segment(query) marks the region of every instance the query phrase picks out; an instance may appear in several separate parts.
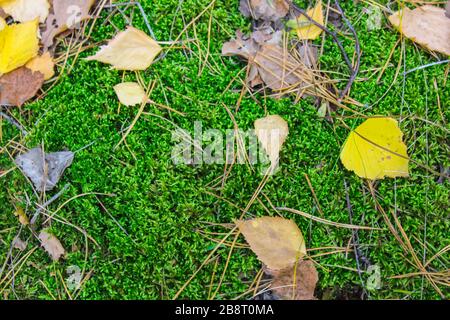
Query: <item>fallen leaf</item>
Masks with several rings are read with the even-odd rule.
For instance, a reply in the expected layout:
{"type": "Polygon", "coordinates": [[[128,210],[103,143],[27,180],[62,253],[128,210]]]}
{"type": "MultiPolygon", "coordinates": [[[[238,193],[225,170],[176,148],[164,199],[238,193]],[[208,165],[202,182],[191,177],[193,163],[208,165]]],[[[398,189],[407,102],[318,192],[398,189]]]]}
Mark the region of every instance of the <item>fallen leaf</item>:
{"type": "Polygon", "coordinates": [[[44,23],[49,13],[50,6],[47,0],[17,0],[13,1],[7,1],[0,4],[0,5],[4,12],[12,17],[15,21],[20,22],[24,22],[32,20],[38,18],[41,23],[44,23]]]}
{"type": "Polygon", "coordinates": [[[42,86],[44,82],[44,75],[39,72],[34,72],[25,67],[21,67],[0,77],[0,104],[16,106],[20,106],[28,100],[34,97],[42,86]]]}
{"type": "Polygon", "coordinates": [[[27,246],[27,242],[22,240],[17,236],[13,239],[13,240],[12,244],[13,248],[20,249],[18,250],[23,251],[25,250],[27,246]]]}
{"type": "MultiPolygon", "coordinates": [[[[312,23],[308,18],[303,15],[299,15],[296,19],[292,19],[287,22],[286,26],[293,29],[291,33],[295,34],[299,39],[306,40],[312,40],[317,39],[323,30],[317,26],[312,23]]],[[[322,7],[322,2],[323,1],[319,0],[314,8],[309,9],[306,13],[311,18],[320,25],[324,26],[324,19],[322,7]]]]}
{"type": "Polygon", "coordinates": [[[41,190],[49,191],[53,189],[60,179],[65,169],[71,165],[74,157],[74,153],[69,151],[49,153],[48,154],[43,152],[41,147],[36,147],[23,154],[16,157],[15,162],[23,172],[33,183],[37,191],[43,191],[41,190]]]}
{"type": "Polygon", "coordinates": [[[0,16],[0,31],[4,29],[7,25],[6,21],[0,16]]]}
{"type": "Polygon", "coordinates": [[[265,265],[272,270],[278,270],[290,267],[300,258],[306,255],[305,241],[301,232],[297,225],[291,220],[278,217],[267,217],[256,218],[251,220],[240,220],[234,221],[250,246],[252,250],[265,265]]]}
{"type": "Polygon", "coordinates": [[[273,276],[271,287],[272,293],[284,300],[316,300],[314,293],[316,285],[318,281],[318,274],[313,262],[309,260],[299,260],[297,264],[282,270],[275,271],[271,270],[266,270],[267,273],[273,276]]]}
{"type": "Polygon", "coordinates": [[[156,57],[162,50],[161,46],[144,32],[133,27],[129,26],[126,30],[121,32],[105,46],[102,46],[99,52],[93,56],[86,58],[86,60],[95,60],[112,65],[114,69],[123,70],[144,70],[148,68],[156,57]]]}
{"type": "Polygon", "coordinates": [[[411,10],[406,7],[389,16],[389,21],[406,37],[430,50],[439,52],[450,56],[450,19],[445,14],[445,9],[434,6],[425,5],[411,10]]]}
{"type": "Polygon", "coordinates": [[[142,104],[144,101],[148,99],[144,90],[138,83],[132,82],[127,82],[121,83],[113,87],[118,97],[119,101],[123,104],[127,106],[133,106],[138,104],[142,104]]]}
{"type": "Polygon", "coordinates": [[[239,8],[241,13],[246,17],[251,17],[256,20],[262,19],[268,21],[276,21],[286,16],[289,10],[289,3],[285,0],[240,0],[240,4],[239,8]]]}
{"type": "Polygon", "coordinates": [[[25,22],[26,23],[7,25],[0,32],[0,74],[9,72],[26,64],[31,59],[37,55],[39,47],[37,34],[38,30],[38,21],[36,20],[25,22]]]}
{"type": "Polygon", "coordinates": [[[39,235],[38,237],[40,241],[42,246],[52,259],[52,260],[57,261],[59,260],[61,256],[65,255],[65,251],[61,243],[58,238],[44,230],[42,230],[39,235]]]}
{"type": "Polygon", "coordinates": [[[449,19],[450,17],[450,0],[448,0],[445,7],[445,14],[449,19]]]}
{"type": "Polygon", "coordinates": [[[38,56],[29,61],[26,65],[27,68],[35,72],[38,71],[44,75],[44,80],[48,80],[52,78],[55,74],[54,69],[55,64],[49,52],[48,51],[46,52],[40,56],[38,56]]]}
{"type": "Polygon", "coordinates": [[[402,139],[403,135],[396,120],[391,118],[369,118],[363,123],[350,133],[341,151],[340,158],[346,168],[353,171],[360,177],[373,180],[378,179],[383,179],[385,176],[390,177],[406,177],[409,175],[408,166],[409,161],[407,153],[407,148],[402,139]]]}
{"type": "Polygon", "coordinates": [[[17,207],[14,213],[14,214],[18,219],[21,224],[26,226],[27,225],[29,224],[29,220],[25,212],[22,207],[17,207]]]}
{"type": "Polygon", "coordinates": [[[285,141],[288,135],[289,131],[287,122],[282,118],[278,115],[269,115],[269,116],[262,118],[256,120],[254,124],[255,128],[255,132],[260,142],[268,156],[271,162],[271,166],[275,167],[279,159],[279,155],[281,148],[285,141]]]}
{"type": "Polygon", "coordinates": [[[46,27],[42,34],[42,42],[45,49],[49,48],[53,43],[55,37],[66,30],[78,27],[81,22],[90,18],[89,11],[96,0],[65,0],[63,1],[53,1],[52,11],[46,21],[46,27]]]}

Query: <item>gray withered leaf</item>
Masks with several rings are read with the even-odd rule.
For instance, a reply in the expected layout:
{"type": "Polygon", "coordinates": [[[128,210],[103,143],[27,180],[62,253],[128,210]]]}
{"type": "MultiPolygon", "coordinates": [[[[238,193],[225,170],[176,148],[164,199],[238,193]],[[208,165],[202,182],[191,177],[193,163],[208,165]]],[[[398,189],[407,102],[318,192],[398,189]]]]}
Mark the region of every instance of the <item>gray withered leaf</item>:
{"type": "Polygon", "coordinates": [[[74,153],[70,151],[66,151],[50,153],[44,153],[41,147],[36,147],[23,154],[16,157],[15,162],[23,172],[33,183],[38,192],[43,190],[48,191],[52,190],[56,185],[60,179],[65,169],[71,165],[74,157],[74,153]]]}

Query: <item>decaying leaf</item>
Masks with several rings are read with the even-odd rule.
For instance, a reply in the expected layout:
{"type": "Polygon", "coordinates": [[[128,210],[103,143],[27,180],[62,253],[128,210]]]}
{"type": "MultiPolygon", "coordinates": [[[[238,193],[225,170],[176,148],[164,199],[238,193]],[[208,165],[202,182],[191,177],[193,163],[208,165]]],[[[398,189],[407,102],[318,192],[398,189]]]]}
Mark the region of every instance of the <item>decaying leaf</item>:
{"type": "Polygon", "coordinates": [[[1,7],[5,13],[13,17],[14,20],[18,22],[24,22],[32,20],[38,18],[41,23],[44,23],[49,13],[50,6],[47,0],[15,0],[13,1],[7,1],[3,3],[0,3],[1,7]]]}
{"type": "Polygon", "coordinates": [[[316,285],[318,281],[318,274],[313,262],[310,260],[299,260],[295,265],[285,269],[276,271],[270,270],[266,270],[267,273],[273,276],[271,288],[272,293],[284,300],[316,300],[314,293],[316,285]]]}
{"type": "Polygon", "coordinates": [[[55,74],[54,69],[55,64],[49,52],[48,51],[43,54],[34,58],[27,63],[26,66],[29,69],[35,72],[38,71],[44,75],[44,80],[46,80],[51,79],[54,75],[55,74]]]}
{"type": "Polygon", "coordinates": [[[80,23],[85,20],[90,18],[89,11],[96,0],[66,0],[62,1],[53,1],[52,11],[46,21],[46,27],[42,34],[42,42],[45,49],[49,48],[53,43],[55,37],[59,34],[69,29],[72,29],[79,26],[80,23]]]}
{"type": "Polygon", "coordinates": [[[22,240],[18,237],[16,236],[13,240],[12,244],[13,248],[18,249],[21,251],[23,251],[25,250],[27,246],[27,242],[26,242],[22,240]]]}
{"type": "Polygon", "coordinates": [[[21,224],[26,226],[27,225],[29,224],[29,220],[25,212],[22,207],[17,207],[14,213],[14,214],[18,219],[21,224]]]}
{"type": "Polygon", "coordinates": [[[120,102],[127,106],[132,106],[143,103],[146,100],[148,100],[145,91],[138,83],[134,82],[126,82],[117,84],[114,88],[120,102]]]}
{"type": "Polygon", "coordinates": [[[144,32],[133,27],[129,26],[126,30],[119,33],[105,46],[101,47],[100,51],[93,56],[86,58],[86,60],[95,60],[112,65],[114,69],[123,70],[144,70],[148,68],[156,57],[162,50],[161,46],[144,32]]]}
{"type": "Polygon", "coordinates": [[[273,168],[278,162],[279,155],[281,148],[285,141],[288,135],[289,131],[287,122],[282,118],[278,115],[269,115],[269,116],[262,118],[256,120],[254,124],[255,128],[255,132],[260,142],[268,156],[270,160],[273,168]]]}
{"type": "Polygon", "coordinates": [[[267,217],[256,218],[251,220],[240,220],[234,221],[250,246],[252,250],[265,265],[272,270],[278,270],[290,267],[300,258],[306,255],[306,248],[303,236],[297,225],[291,220],[278,217],[267,217]]]}
{"type": "Polygon", "coordinates": [[[239,9],[242,14],[247,17],[251,17],[256,20],[276,21],[286,16],[288,12],[289,8],[289,3],[285,0],[240,0],[240,4],[239,9]]]}
{"type": "MultiPolygon", "coordinates": [[[[305,40],[314,40],[322,33],[322,29],[315,25],[303,15],[301,15],[295,19],[289,20],[286,25],[294,30],[290,31],[300,39],[305,40]]],[[[322,2],[323,1],[319,0],[314,8],[309,9],[306,13],[310,17],[319,24],[323,26],[324,24],[324,17],[322,7],[322,2]]]]}
{"type": "Polygon", "coordinates": [[[71,165],[74,157],[74,153],[69,151],[57,152],[47,154],[43,152],[41,147],[36,147],[23,154],[16,157],[15,162],[23,172],[33,183],[37,191],[43,191],[41,190],[49,191],[53,189],[60,179],[65,169],[71,165]]]}
{"type": "Polygon", "coordinates": [[[15,106],[20,106],[28,100],[34,97],[42,86],[44,82],[44,75],[39,72],[34,72],[25,67],[21,67],[0,77],[0,103],[3,104],[15,106]]]}
{"type": "Polygon", "coordinates": [[[61,243],[58,238],[44,230],[40,232],[38,237],[40,241],[42,246],[54,261],[59,261],[60,257],[65,255],[65,251],[61,243]]]}
{"type": "Polygon", "coordinates": [[[6,25],[0,32],[0,74],[9,72],[26,64],[29,60],[37,55],[39,47],[37,34],[38,30],[38,19],[31,21],[19,24],[6,25]]]}
{"type": "Polygon", "coordinates": [[[425,5],[411,10],[406,7],[390,16],[389,20],[400,32],[413,41],[433,51],[437,51],[446,55],[450,55],[450,20],[445,14],[445,9],[430,5],[425,5]]]}
{"type": "Polygon", "coordinates": [[[407,153],[407,148],[402,139],[403,134],[400,129],[396,120],[391,118],[369,118],[363,123],[350,133],[341,151],[340,158],[346,168],[353,171],[360,177],[373,180],[378,179],[383,179],[385,176],[390,177],[406,177],[409,175],[408,168],[409,159],[407,153]]]}

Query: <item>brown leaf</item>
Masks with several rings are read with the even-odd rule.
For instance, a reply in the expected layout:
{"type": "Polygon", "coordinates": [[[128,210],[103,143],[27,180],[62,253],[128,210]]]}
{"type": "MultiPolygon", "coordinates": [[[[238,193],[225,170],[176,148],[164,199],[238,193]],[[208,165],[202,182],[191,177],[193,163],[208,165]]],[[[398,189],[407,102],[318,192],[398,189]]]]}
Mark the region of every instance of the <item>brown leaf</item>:
{"type": "Polygon", "coordinates": [[[39,235],[38,237],[41,242],[41,244],[43,247],[54,261],[58,261],[61,256],[65,255],[65,251],[61,243],[58,238],[44,230],[42,230],[39,235]]]}
{"type": "Polygon", "coordinates": [[[18,237],[15,237],[12,242],[13,248],[20,249],[18,250],[23,251],[25,250],[27,246],[27,242],[22,240],[18,237]]]}
{"type": "Polygon", "coordinates": [[[272,270],[280,270],[291,266],[300,258],[306,254],[305,242],[302,233],[296,224],[291,220],[278,217],[274,217],[264,216],[266,217],[257,218],[250,220],[239,220],[235,221],[236,225],[260,260],[272,270]]]}
{"type": "Polygon", "coordinates": [[[273,276],[273,279],[271,287],[272,293],[285,300],[314,300],[316,299],[314,295],[315,288],[318,281],[318,274],[313,262],[309,260],[300,260],[297,264],[292,267],[277,271],[271,270],[266,270],[265,272],[273,276]]]}
{"type": "Polygon", "coordinates": [[[413,41],[433,51],[437,51],[446,55],[450,55],[450,19],[445,16],[445,9],[429,5],[425,5],[411,10],[406,7],[390,16],[389,20],[400,32],[413,41]]]}
{"type": "Polygon", "coordinates": [[[42,42],[45,49],[49,48],[53,43],[55,37],[59,34],[69,29],[77,27],[82,20],[90,19],[89,12],[95,0],[67,0],[63,1],[57,0],[53,0],[52,12],[48,17],[46,21],[46,28],[42,34],[42,42]]]}
{"type": "Polygon", "coordinates": [[[445,14],[449,19],[450,17],[450,0],[448,0],[446,4],[445,10],[445,14]]]}
{"type": "Polygon", "coordinates": [[[34,97],[38,91],[42,86],[44,82],[44,75],[39,72],[34,72],[25,67],[21,67],[0,77],[0,104],[3,104],[16,106],[20,106],[28,100],[34,97]]]}
{"type": "Polygon", "coordinates": [[[288,12],[289,8],[289,3],[285,0],[240,0],[240,4],[239,9],[242,14],[247,17],[251,17],[256,20],[262,19],[268,21],[276,21],[286,16],[288,12]]]}

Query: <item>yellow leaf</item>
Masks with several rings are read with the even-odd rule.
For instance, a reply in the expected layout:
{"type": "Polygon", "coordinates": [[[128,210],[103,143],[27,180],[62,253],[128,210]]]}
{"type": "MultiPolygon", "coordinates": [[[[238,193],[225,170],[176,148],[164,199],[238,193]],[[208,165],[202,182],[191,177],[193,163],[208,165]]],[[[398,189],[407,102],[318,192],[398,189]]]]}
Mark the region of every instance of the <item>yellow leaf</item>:
{"type": "Polygon", "coordinates": [[[0,18],[0,31],[4,29],[7,25],[6,21],[1,17],[0,18]]]}
{"type": "Polygon", "coordinates": [[[158,43],[142,31],[133,27],[129,27],[124,31],[120,32],[115,38],[109,41],[108,45],[101,47],[100,51],[93,56],[86,58],[88,60],[95,60],[112,65],[115,69],[122,70],[144,70],[148,68],[162,49],[158,43]]]}
{"type": "Polygon", "coordinates": [[[146,94],[144,90],[138,83],[132,82],[124,82],[126,83],[121,83],[113,87],[121,103],[127,106],[132,106],[143,103],[147,99],[146,94]]]}
{"type": "Polygon", "coordinates": [[[29,61],[26,65],[27,68],[35,72],[37,71],[42,73],[44,76],[44,80],[48,80],[48,79],[52,78],[55,73],[54,70],[54,62],[49,52],[45,52],[42,56],[38,56],[29,61]]]}
{"type": "Polygon", "coordinates": [[[255,132],[262,146],[268,155],[271,162],[272,168],[278,163],[279,155],[281,148],[285,141],[288,135],[289,131],[287,122],[282,118],[278,115],[270,115],[264,118],[257,119],[254,124],[255,128],[255,132]]]}
{"type": "Polygon", "coordinates": [[[49,13],[50,6],[47,0],[16,0],[14,1],[7,1],[4,3],[0,3],[0,6],[6,14],[12,16],[15,21],[20,22],[24,22],[33,20],[39,18],[40,23],[44,23],[49,13]]]}
{"type": "Polygon", "coordinates": [[[273,270],[280,270],[291,266],[300,258],[306,255],[306,248],[303,236],[297,225],[291,220],[279,217],[272,217],[267,216],[250,220],[239,220],[235,222],[240,231],[244,236],[251,248],[256,254],[261,261],[273,270]]]}
{"type": "Polygon", "coordinates": [[[396,120],[391,118],[370,118],[363,123],[350,133],[343,147],[340,158],[346,168],[353,171],[360,177],[373,180],[388,177],[406,177],[409,175],[408,168],[409,159],[407,153],[407,148],[402,139],[403,135],[396,120]]]}
{"type": "Polygon", "coordinates": [[[450,19],[445,14],[445,9],[434,6],[425,5],[411,10],[406,7],[402,10],[398,11],[389,17],[389,21],[403,34],[408,38],[417,43],[433,51],[437,51],[446,55],[450,55],[450,19]]]}
{"type": "Polygon", "coordinates": [[[0,32],[0,73],[6,73],[24,65],[31,59],[37,55],[39,49],[37,36],[38,26],[38,19],[20,24],[15,24],[7,26],[2,30],[0,32]]]}
{"type": "Polygon", "coordinates": [[[14,215],[18,218],[19,222],[23,225],[27,225],[29,224],[29,220],[26,214],[22,208],[21,207],[17,207],[15,213],[14,211],[14,215]]]}
{"type": "MultiPolygon", "coordinates": [[[[294,29],[292,32],[297,35],[298,38],[304,40],[312,40],[317,39],[320,34],[322,33],[322,29],[317,26],[313,24],[305,16],[301,15],[296,19],[288,20],[288,26],[294,29]]],[[[322,2],[323,1],[319,0],[314,8],[309,9],[306,13],[310,17],[316,22],[321,25],[324,25],[324,19],[322,7],[322,2]]]]}

